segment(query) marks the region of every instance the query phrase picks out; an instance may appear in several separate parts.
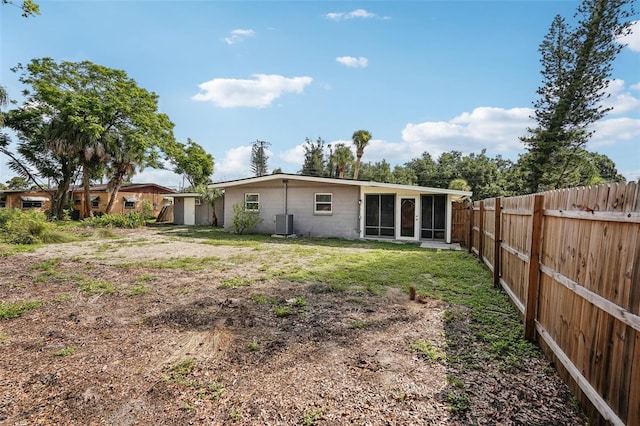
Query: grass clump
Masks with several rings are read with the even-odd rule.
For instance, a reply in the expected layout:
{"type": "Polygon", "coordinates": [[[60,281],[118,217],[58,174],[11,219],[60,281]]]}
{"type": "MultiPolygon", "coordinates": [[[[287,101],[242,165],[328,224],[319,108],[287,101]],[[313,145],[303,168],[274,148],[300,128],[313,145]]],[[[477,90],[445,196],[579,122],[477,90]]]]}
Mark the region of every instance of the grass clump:
{"type": "Polygon", "coordinates": [[[68,346],[55,352],[52,354],[55,356],[63,357],[71,355],[75,353],[75,349],[71,346],[68,346]]]}
{"type": "Polygon", "coordinates": [[[288,306],[283,306],[279,305],[274,308],[274,312],[277,317],[286,317],[292,315],[293,313],[292,309],[288,306]]]}
{"type": "Polygon", "coordinates": [[[371,326],[371,323],[368,321],[364,321],[356,320],[352,322],[350,326],[351,329],[362,329],[367,328],[371,326]]]}
{"type": "Polygon", "coordinates": [[[129,291],[128,295],[131,296],[135,296],[148,294],[150,291],[146,286],[142,285],[139,285],[134,287],[129,291]]]}
{"type": "Polygon", "coordinates": [[[432,342],[423,340],[419,340],[415,342],[410,344],[410,349],[418,353],[428,361],[432,363],[441,362],[446,360],[446,353],[440,350],[434,346],[432,342]]]}
{"type": "Polygon", "coordinates": [[[234,277],[226,279],[224,279],[221,283],[219,287],[222,288],[234,288],[246,286],[250,286],[252,284],[252,280],[238,276],[234,276],[234,277]]]}
{"type": "Polygon", "coordinates": [[[0,320],[10,319],[18,317],[24,314],[33,309],[37,308],[42,305],[42,301],[21,301],[23,302],[9,303],[0,303],[0,320]]]}
{"type": "Polygon", "coordinates": [[[102,280],[87,279],[79,283],[79,287],[85,296],[91,296],[101,294],[111,294],[115,292],[115,287],[112,283],[102,280]]]}
{"type": "Polygon", "coordinates": [[[325,412],[325,408],[319,408],[307,411],[303,414],[302,424],[306,426],[311,426],[315,425],[318,420],[321,420],[325,412]]]}

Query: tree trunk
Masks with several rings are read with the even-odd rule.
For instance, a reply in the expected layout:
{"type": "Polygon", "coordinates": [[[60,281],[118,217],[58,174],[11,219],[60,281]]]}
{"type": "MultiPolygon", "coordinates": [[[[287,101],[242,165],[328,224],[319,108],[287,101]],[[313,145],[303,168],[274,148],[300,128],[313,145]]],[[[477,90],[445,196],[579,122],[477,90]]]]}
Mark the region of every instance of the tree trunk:
{"type": "Polygon", "coordinates": [[[358,177],[361,161],[362,154],[358,154],[357,157],[355,166],[354,171],[353,179],[357,181],[358,177]]]}
{"type": "Polygon", "coordinates": [[[124,177],[124,173],[118,171],[114,176],[109,183],[109,186],[111,189],[107,206],[104,214],[111,214],[111,212],[120,188],[124,177]]]}
{"type": "Polygon", "coordinates": [[[90,177],[88,164],[84,162],[83,167],[83,179],[84,201],[84,217],[92,218],[93,216],[91,207],[90,192],[90,177]]]}

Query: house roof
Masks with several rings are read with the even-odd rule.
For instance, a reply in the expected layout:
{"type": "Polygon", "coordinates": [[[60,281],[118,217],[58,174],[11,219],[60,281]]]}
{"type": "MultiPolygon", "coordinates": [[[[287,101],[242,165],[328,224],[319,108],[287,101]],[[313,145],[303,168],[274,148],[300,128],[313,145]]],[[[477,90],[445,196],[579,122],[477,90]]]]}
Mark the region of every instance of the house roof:
{"type": "Polygon", "coordinates": [[[356,186],[366,188],[376,188],[424,193],[451,195],[461,197],[471,197],[472,191],[466,191],[409,185],[404,185],[379,182],[332,178],[308,176],[291,174],[279,173],[265,176],[241,179],[215,183],[208,186],[209,188],[220,189],[230,188],[235,186],[248,185],[271,181],[283,180],[293,180],[329,184],[352,186],[356,186]]]}
{"type": "Polygon", "coordinates": [[[202,194],[198,193],[175,193],[177,194],[172,194],[166,195],[165,199],[166,198],[197,198],[202,196],[202,194]]]}

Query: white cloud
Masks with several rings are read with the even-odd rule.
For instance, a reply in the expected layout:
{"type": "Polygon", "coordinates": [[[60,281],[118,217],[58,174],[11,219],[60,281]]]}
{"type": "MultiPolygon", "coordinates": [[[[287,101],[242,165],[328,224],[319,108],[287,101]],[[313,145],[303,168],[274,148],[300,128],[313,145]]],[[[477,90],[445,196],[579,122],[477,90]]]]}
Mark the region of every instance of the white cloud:
{"type": "Polygon", "coordinates": [[[597,122],[594,126],[595,132],[589,142],[590,147],[596,147],[614,145],[617,141],[624,140],[629,140],[636,137],[640,137],[640,119],[636,119],[625,117],[619,118],[604,119],[597,122]]]}
{"type": "Polygon", "coordinates": [[[301,168],[304,161],[304,144],[300,144],[277,155],[278,158],[287,163],[295,165],[298,165],[299,168],[301,168]]]}
{"type": "Polygon", "coordinates": [[[251,152],[251,146],[241,146],[227,150],[223,159],[216,160],[214,168],[214,181],[223,181],[236,179],[251,176],[250,164],[251,152]]]}
{"type": "Polygon", "coordinates": [[[312,77],[297,77],[289,78],[278,75],[252,74],[253,80],[231,79],[218,78],[202,83],[198,86],[202,92],[193,96],[192,100],[203,101],[210,101],[222,108],[247,107],[254,107],[261,108],[269,106],[274,100],[286,93],[302,93],[305,87],[312,83],[312,77]]]}
{"type": "Polygon", "coordinates": [[[367,58],[363,57],[357,57],[359,58],[348,56],[344,56],[342,57],[337,57],[336,60],[339,63],[351,68],[365,68],[368,66],[368,62],[367,58]]]}
{"type": "Polygon", "coordinates": [[[328,13],[324,16],[330,20],[337,21],[355,19],[366,19],[375,18],[377,15],[369,12],[363,9],[357,9],[350,12],[336,12],[328,13]]]}
{"type": "MultiPolygon", "coordinates": [[[[634,97],[630,91],[625,91],[625,84],[624,80],[619,79],[615,79],[610,82],[607,91],[610,96],[607,98],[603,99],[603,106],[613,108],[610,114],[619,114],[627,112],[640,110],[640,99],[634,97]]],[[[631,89],[635,88],[631,85],[631,89]]]]}
{"type": "Polygon", "coordinates": [[[640,90],[640,82],[635,84],[634,84],[630,86],[630,90],[632,90],[636,91],[640,90]]]}
{"type": "Polygon", "coordinates": [[[183,187],[189,185],[189,183],[185,181],[183,183],[183,177],[174,173],[173,171],[166,169],[158,169],[146,168],[141,172],[137,173],[133,178],[132,181],[136,183],[155,183],[172,189],[179,190],[183,187]]]}
{"type": "Polygon", "coordinates": [[[630,34],[619,38],[618,41],[622,44],[626,44],[629,49],[635,52],[640,52],[640,21],[634,21],[631,25],[630,30],[631,30],[630,34]]]}
{"type": "Polygon", "coordinates": [[[427,150],[435,159],[443,152],[459,150],[465,153],[476,152],[483,148],[487,148],[490,152],[501,153],[516,151],[522,148],[519,137],[524,135],[527,127],[534,124],[529,117],[534,111],[529,108],[517,108],[507,109],[491,107],[478,107],[470,113],[466,112],[445,122],[425,122],[416,124],[408,123],[402,132],[402,138],[406,144],[405,149],[409,148],[412,152],[412,158],[427,150]]]}
{"type": "Polygon", "coordinates": [[[230,32],[230,36],[224,38],[224,40],[227,44],[232,45],[244,41],[245,38],[255,36],[255,31],[251,29],[235,29],[230,32]]]}

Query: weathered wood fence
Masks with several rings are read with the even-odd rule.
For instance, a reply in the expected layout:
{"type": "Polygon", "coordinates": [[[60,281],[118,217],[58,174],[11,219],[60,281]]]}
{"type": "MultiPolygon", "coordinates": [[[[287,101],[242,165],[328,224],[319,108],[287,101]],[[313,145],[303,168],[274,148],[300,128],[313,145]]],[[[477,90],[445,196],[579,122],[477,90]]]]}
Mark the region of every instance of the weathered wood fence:
{"type": "MultiPolygon", "coordinates": [[[[598,410],[602,419],[616,425],[640,425],[640,186],[635,182],[554,191],[525,196],[489,199],[465,204],[466,220],[460,241],[493,271],[494,283],[503,287],[522,314],[526,338],[538,342],[578,398],[587,405],[598,410]]],[[[462,214],[458,205],[453,214],[462,214]]]]}

